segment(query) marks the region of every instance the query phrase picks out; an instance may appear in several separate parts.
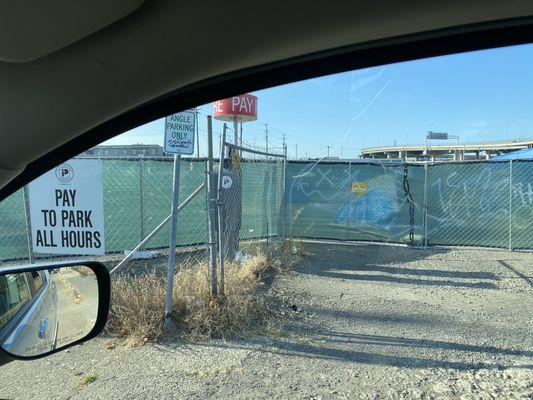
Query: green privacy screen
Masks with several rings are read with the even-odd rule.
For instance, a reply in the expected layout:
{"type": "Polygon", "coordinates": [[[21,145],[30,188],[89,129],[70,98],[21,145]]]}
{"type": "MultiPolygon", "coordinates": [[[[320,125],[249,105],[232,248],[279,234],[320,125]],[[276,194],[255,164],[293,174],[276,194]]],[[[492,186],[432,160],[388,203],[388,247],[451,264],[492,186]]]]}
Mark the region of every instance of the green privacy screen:
{"type": "MultiPolygon", "coordinates": [[[[519,249],[533,249],[533,160],[442,163],[432,165],[353,162],[287,162],[285,173],[283,163],[270,160],[245,160],[242,164],[242,219],[240,235],[243,239],[259,238],[286,234],[294,237],[434,245],[480,246],[519,249]]],[[[167,159],[103,159],[106,252],[122,252],[133,248],[170,214],[172,187],[172,161],[167,159]]],[[[27,259],[29,254],[24,193],[20,190],[0,203],[0,260],[27,259]]],[[[206,194],[205,188],[178,216],[178,244],[183,246],[207,243],[206,194]]],[[[181,160],[180,202],[204,182],[206,165],[204,160],[181,160]]],[[[145,246],[148,250],[167,246],[169,228],[164,228],[145,246]]]]}
{"type": "MultiPolygon", "coordinates": [[[[103,159],[103,183],[106,253],[120,253],[133,249],[169,215],[171,210],[173,164],[172,159],[103,159]]],[[[278,235],[282,212],[283,192],[283,163],[267,161],[244,161],[241,166],[243,185],[242,196],[243,202],[240,235],[244,239],[259,238],[278,235]]],[[[0,260],[29,259],[28,235],[23,190],[19,190],[0,203],[0,260]]],[[[206,187],[178,214],[177,243],[181,246],[201,244],[207,243],[206,187]]],[[[201,185],[205,182],[206,160],[182,160],[180,178],[180,203],[201,185]]],[[[145,247],[147,250],[168,247],[169,230],[167,225],[147,243],[145,247]]],[[[46,254],[34,254],[39,258],[46,258],[46,254]]]]}
{"type": "Polygon", "coordinates": [[[533,161],[526,160],[443,163],[429,165],[417,164],[405,164],[337,163],[289,163],[287,171],[288,229],[293,236],[321,238],[435,245],[480,246],[516,249],[533,249],[533,161]],[[409,230],[413,231],[413,242],[409,240],[409,230]],[[406,172],[408,186],[404,184],[406,172]],[[411,194],[412,206],[408,196],[407,192],[411,194]]]}
{"type": "Polygon", "coordinates": [[[293,236],[302,237],[404,243],[408,243],[411,229],[415,243],[421,243],[422,227],[422,216],[421,201],[423,197],[424,167],[416,165],[386,164],[352,163],[289,163],[287,170],[288,222],[288,232],[293,236]],[[407,191],[403,181],[408,183],[407,191]],[[410,214],[412,208],[413,224],[410,214]],[[407,192],[412,195],[409,199],[407,192]]]}

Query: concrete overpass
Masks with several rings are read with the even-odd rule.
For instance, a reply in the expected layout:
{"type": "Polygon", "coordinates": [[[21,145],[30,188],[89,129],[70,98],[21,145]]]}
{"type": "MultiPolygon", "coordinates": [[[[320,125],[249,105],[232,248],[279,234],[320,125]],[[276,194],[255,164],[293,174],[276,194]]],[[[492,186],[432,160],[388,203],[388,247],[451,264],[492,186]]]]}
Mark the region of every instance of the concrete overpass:
{"type": "Polygon", "coordinates": [[[458,161],[468,159],[489,159],[493,156],[521,149],[533,147],[533,139],[519,139],[510,141],[502,141],[475,143],[462,143],[415,145],[407,145],[389,146],[373,147],[362,149],[361,158],[400,158],[404,160],[408,158],[436,160],[441,159],[452,159],[458,161]]]}

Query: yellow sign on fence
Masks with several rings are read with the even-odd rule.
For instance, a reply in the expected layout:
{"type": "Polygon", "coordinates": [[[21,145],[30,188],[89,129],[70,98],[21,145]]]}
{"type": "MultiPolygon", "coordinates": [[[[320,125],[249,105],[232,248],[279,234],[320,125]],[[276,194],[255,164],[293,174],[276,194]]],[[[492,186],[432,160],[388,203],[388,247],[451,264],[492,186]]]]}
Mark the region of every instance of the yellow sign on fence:
{"type": "Polygon", "coordinates": [[[366,192],[368,188],[368,187],[367,183],[360,181],[355,181],[357,182],[352,182],[352,192],[356,193],[357,194],[362,194],[366,192]]]}

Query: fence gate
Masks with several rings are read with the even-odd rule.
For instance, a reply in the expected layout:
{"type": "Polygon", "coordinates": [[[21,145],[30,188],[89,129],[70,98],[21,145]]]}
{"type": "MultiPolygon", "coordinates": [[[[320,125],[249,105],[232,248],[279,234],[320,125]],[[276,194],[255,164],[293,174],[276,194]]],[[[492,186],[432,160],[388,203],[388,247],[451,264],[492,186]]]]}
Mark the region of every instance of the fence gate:
{"type": "Polygon", "coordinates": [[[216,188],[217,210],[218,256],[220,274],[219,288],[223,295],[224,289],[224,263],[232,261],[236,258],[241,258],[269,245],[275,239],[283,238],[285,234],[285,186],[286,150],[281,154],[271,153],[226,142],[226,128],[221,137],[219,164],[215,168],[217,180],[216,188]]]}

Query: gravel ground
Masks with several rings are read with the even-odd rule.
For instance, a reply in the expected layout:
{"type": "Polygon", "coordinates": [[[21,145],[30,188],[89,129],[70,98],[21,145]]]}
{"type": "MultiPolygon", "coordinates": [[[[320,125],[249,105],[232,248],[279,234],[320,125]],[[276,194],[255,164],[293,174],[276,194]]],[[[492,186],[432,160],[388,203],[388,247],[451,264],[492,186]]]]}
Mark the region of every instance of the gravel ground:
{"type": "Polygon", "coordinates": [[[307,254],[296,265],[294,272],[277,276],[269,289],[279,300],[280,325],[274,324],[266,329],[267,335],[245,340],[214,341],[203,343],[164,342],[133,348],[125,347],[102,337],[68,351],[34,362],[13,362],[1,368],[0,398],[17,399],[55,398],[94,399],[181,398],[186,399],[225,398],[322,399],[532,399],[533,392],[533,254],[478,250],[436,250],[426,251],[390,246],[348,245],[307,243],[304,248],[307,254]]]}

